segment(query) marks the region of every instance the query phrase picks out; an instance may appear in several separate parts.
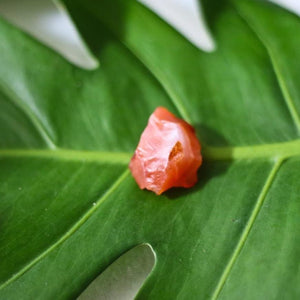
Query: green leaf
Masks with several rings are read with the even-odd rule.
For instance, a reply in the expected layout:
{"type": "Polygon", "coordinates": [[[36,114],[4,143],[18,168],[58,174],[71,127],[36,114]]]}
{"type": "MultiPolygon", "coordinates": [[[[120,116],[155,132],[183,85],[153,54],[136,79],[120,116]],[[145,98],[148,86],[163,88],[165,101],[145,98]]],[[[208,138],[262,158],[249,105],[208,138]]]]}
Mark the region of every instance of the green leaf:
{"type": "Polygon", "coordinates": [[[101,63],[100,67],[92,71],[82,70],[72,65],[55,53],[0,19],[1,42],[0,47],[0,198],[0,299],[68,299],[76,297],[109,265],[123,253],[139,244],[150,243],[157,255],[155,268],[138,294],[137,299],[241,299],[295,299],[300,296],[298,263],[300,252],[299,191],[300,161],[299,116],[300,112],[299,67],[300,22],[298,17],[273,5],[254,1],[219,2],[205,1],[205,8],[218,49],[211,54],[197,49],[145,7],[133,1],[118,1],[66,0],[65,4],[84,39],[101,63]],[[127,165],[150,114],[159,104],[189,121],[196,127],[203,146],[204,163],[199,172],[199,182],[192,190],[174,189],[161,196],[139,190],[128,170],[127,165]]]}

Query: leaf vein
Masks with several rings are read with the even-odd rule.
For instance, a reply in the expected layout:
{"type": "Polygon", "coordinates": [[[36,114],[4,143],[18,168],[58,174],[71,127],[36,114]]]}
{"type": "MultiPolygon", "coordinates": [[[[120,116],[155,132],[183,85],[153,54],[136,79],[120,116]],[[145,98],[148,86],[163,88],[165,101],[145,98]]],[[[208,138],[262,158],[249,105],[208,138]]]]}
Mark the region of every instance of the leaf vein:
{"type": "Polygon", "coordinates": [[[236,10],[239,15],[257,37],[265,48],[270,59],[270,61],[277,79],[280,88],[285,102],[287,106],[290,113],[291,117],[298,132],[300,132],[300,116],[298,113],[294,102],[288,88],[283,76],[281,73],[278,63],[276,59],[273,51],[269,45],[262,37],[257,31],[254,25],[252,24],[238,7],[236,7],[236,10]]]}
{"type": "Polygon", "coordinates": [[[5,84],[1,81],[0,82],[0,86],[1,90],[16,108],[20,109],[27,117],[31,122],[45,142],[50,149],[56,149],[57,147],[52,139],[47,132],[37,116],[21,102],[24,102],[5,84]]]}
{"type": "MultiPolygon", "coordinates": [[[[297,156],[300,156],[300,139],[285,142],[269,144],[243,146],[229,147],[208,147],[210,146],[203,147],[202,152],[204,159],[208,161],[239,160],[244,159],[261,159],[259,158],[275,159],[279,157],[286,158],[297,156]]],[[[64,149],[61,148],[56,150],[34,149],[0,149],[0,157],[4,158],[8,157],[13,158],[23,157],[57,159],[68,161],[80,161],[104,163],[128,164],[133,153],[127,152],[92,151],[64,149]]]]}
{"type": "Polygon", "coordinates": [[[105,200],[114,192],[127,177],[130,171],[126,168],[126,169],[114,182],[110,187],[98,200],[95,205],[92,206],[73,226],[62,236],[56,242],[46,249],[39,255],[26,265],[18,272],[15,274],[0,286],[0,290],[4,289],[7,286],[16,280],[40,261],[53,251],[64,242],[74,234],[94,213],[105,200]]]}
{"type": "Polygon", "coordinates": [[[242,250],[257,217],[262,207],[269,190],[274,180],[274,179],[284,160],[283,158],[279,158],[274,164],[261,191],[252,211],[250,216],[238,241],[226,266],[214,291],[212,295],[212,299],[215,300],[217,299],[225,284],[230,275],[232,269],[238,258],[238,257],[242,250]]]}
{"type": "Polygon", "coordinates": [[[90,14],[94,15],[104,27],[111,32],[113,32],[114,37],[120,42],[132,55],[148,72],[159,84],[165,92],[171,102],[176,108],[179,113],[183,119],[192,124],[192,120],[186,109],[184,105],[184,101],[173,91],[168,82],[168,81],[163,74],[159,69],[160,68],[155,66],[148,63],[141,57],[135,49],[123,40],[116,34],[109,27],[95,12],[84,6],[82,7],[87,10],[90,14]]]}

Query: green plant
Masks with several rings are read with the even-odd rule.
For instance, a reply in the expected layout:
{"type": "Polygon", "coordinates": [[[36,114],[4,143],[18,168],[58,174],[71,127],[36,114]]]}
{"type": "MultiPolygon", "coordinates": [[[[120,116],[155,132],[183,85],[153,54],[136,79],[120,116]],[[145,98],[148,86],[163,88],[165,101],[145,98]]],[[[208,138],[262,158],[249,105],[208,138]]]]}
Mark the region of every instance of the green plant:
{"type": "Polygon", "coordinates": [[[66,0],[65,4],[88,45],[100,62],[100,67],[92,71],[82,70],[72,65],[55,53],[5,22],[0,20],[0,133],[0,263],[1,299],[67,299],[77,296],[96,275],[125,251],[142,242],[149,242],[157,253],[157,265],[138,295],[139,299],[241,299],[296,299],[300,296],[299,282],[300,230],[299,215],[300,139],[300,87],[300,22],[298,17],[271,4],[253,1],[205,1],[204,6],[217,47],[214,53],[205,53],[197,49],[147,9],[133,1],[118,1],[66,0]],[[139,190],[128,171],[127,165],[150,113],[160,104],[195,125],[203,146],[204,164],[199,173],[199,183],[192,190],[173,190],[159,197],[149,192],[139,190]]]}

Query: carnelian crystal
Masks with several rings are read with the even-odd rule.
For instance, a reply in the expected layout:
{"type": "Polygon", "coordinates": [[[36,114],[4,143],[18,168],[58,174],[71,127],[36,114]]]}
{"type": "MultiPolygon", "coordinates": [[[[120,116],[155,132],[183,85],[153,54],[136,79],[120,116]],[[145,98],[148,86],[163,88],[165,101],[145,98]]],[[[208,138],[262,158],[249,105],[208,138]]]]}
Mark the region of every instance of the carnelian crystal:
{"type": "Polygon", "coordinates": [[[202,160],[200,144],[196,136],[194,128],[185,121],[176,117],[165,108],[159,106],[150,117],[147,125],[141,136],[139,143],[131,160],[129,167],[134,178],[141,189],[147,189],[152,191],[159,195],[165,191],[173,187],[183,187],[188,188],[194,186],[197,181],[197,169],[201,166],[202,160]]]}

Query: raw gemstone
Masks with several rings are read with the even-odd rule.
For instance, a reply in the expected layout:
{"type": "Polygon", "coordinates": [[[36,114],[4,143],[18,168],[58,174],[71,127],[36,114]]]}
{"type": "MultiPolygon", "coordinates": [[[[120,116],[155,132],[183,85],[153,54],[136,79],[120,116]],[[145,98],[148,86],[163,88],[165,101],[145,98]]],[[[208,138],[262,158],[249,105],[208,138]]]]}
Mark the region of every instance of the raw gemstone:
{"type": "Polygon", "coordinates": [[[137,183],[141,189],[147,189],[152,191],[159,195],[165,191],[173,187],[183,187],[188,188],[193,186],[197,181],[197,171],[202,162],[202,157],[200,152],[201,148],[200,144],[197,138],[193,127],[183,120],[176,117],[166,109],[162,107],[158,107],[150,117],[147,126],[141,136],[139,143],[131,160],[129,167],[137,183]]]}

